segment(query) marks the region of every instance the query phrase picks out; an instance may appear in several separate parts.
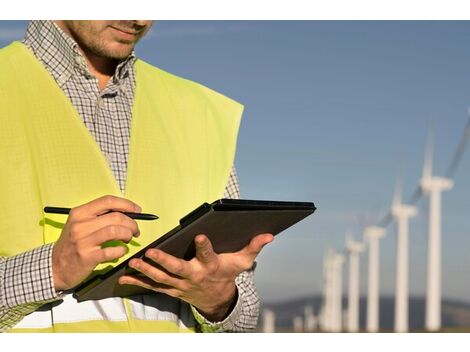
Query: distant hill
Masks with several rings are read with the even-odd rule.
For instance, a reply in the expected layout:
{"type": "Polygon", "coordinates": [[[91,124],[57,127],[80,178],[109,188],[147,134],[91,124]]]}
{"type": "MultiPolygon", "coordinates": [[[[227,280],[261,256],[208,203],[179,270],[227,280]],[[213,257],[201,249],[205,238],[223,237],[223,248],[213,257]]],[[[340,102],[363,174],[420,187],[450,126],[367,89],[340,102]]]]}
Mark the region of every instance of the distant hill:
{"type": "MultiPolygon", "coordinates": [[[[263,308],[268,308],[274,311],[276,315],[276,329],[280,331],[291,331],[293,322],[292,321],[295,316],[303,316],[305,306],[312,305],[314,309],[315,316],[318,316],[318,312],[321,306],[322,300],[322,296],[314,296],[312,297],[304,297],[287,301],[274,303],[264,302],[261,308],[261,316],[263,308]]],[[[443,329],[450,328],[450,331],[454,330],[470,332],[470,304],[453,300],[444,299],[442,303],[442,325],[443,329]]],[[[410,331],[420,332],[424,330],[425,298],[421,297],[410,297],[409,302],[409,325],[410,331]]],[[[385,297],[380,298],[380,327],[381,331],[393,331],[394,319],[394,297],[385,297]]],[[[366,313],[366,298],[360,298],[360,329],[365,331],[366,313]]],[[[343,298],[343,310],[347,309],[347,299],[343,298]]],[[[262,322],[262,317],[260,316],[258,327],[260,330],[262,322]]]]}

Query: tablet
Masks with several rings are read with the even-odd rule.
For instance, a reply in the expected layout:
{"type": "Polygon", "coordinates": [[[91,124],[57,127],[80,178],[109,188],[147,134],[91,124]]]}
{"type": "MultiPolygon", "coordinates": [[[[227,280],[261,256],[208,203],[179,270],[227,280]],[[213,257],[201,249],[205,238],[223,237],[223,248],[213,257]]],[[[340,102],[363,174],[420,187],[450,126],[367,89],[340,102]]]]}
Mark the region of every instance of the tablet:
{"type": "Polygon", "coordinates": [[[256,200],[220,199],[210,204],[206,202],[181,219],[178,226],[106,273],[96,276],[78,286],[74,291],[74,296],[78,301],[95,300],[111,297],[125,297],[133,295],[154,292],[135,285],[122,285],[118,283],[119,277],[125,274],[137,274],[137,271],[128,266],[128,262],[133,258],[144,258],[151,263],[144,253],[150,248],[157,248],[174,256],[188,260],[192,259],[195,255],[194,237],[200,234],[205,234],[209,238],[216,253],[227,253],[239,251],[248,244],[253,237],[259,234],[266,233],[278,234],[313,213],[316,209],[313,203],[309,202],[264,201],[256,200]]]}

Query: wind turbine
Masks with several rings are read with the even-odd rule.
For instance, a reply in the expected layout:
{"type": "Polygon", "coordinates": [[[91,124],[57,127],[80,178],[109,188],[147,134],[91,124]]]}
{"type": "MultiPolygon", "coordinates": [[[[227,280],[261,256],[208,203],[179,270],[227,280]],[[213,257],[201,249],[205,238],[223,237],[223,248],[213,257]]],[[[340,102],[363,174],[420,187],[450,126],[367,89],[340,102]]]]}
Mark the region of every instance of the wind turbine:
{"type": "Polygon", "coordinates": [[[313,307],[312,305],[308,305],[304,307],[304,330],[307,332],[312,332],[316,329],[317,321],[313,311],[313,307]]]}
{"type": "Polygon", "coordinates": [[[344,255],[335,252],[331,258],[332,262],[333,283],[332,284],[333,289],[332,298],[332,321],[331,332],[340,332],[342,329],[342,275],[344,260],[344,255]]]}
{"type": "Polygon", "coordinates": [[[303,320],[302,316],[295,316],[293,319],[293,330],[296,334],[297,333],[303,332],[303,320]]]}
{"type": "Polygon", "coordinates": [[[324,331],[331,331],[333,316],[332,318],[333,310],[332,306],[333,302],[332,297],[334,293],[333,282],[334,267],[333,264],[333,251],[329,248],[326,252],[323,262],[323,276],[324,280],[323,305],[321,311],[321,317],[320,321],[321,325],[321,329],[324,331]]]}
{"type": "Polygon", "coordinates": [[[275,314],[272,310],[268,309],[264,309],[263,312],[263,333],[274,333],[275,331],[275,314]]]}
{"type": "Polygon", "coordinates": [[[409,263],[409,251],[408,247],[409,227],[409,218],[417,216],[417,208],[409,205],[402,204],[401,199],[401,187],[398,183],[397,185],[392,206],[391,213],[397,224],[397,246],[396,269],[396,285],[395,308],[395,321],[394,328],[395,332],[408,332],[408,287],[409,281],[408,277],[409,263]]]}
{"type": "MultiPolygon", "coordinates": [[[[452,189],[454,183],[453,178],[464,153],[470,136],[470,120],[469,118],[462,137],[448,169],[445,178],[433,176],[432,173],[433,146],[431,134],[430,132],[425,154],[425,160],[423,170],[423,174],[418,187],[411,199],[411,203],[416,203],[423,194],[429,196],[428,242],[427,277],[426,305],[425,318],[425,328],[429,331],[438,331],[441,327],[441,192],[452,189]]],[[[470,109],[466,112],[470,115],[470,109]]]]}
{"type": "Polygon", "coordinates": [[[432,169],[433,147],[432,138],[429,138],[425,156],[425,161],[423,169],[423,175],[420,181],[420,191],[429,197],[428,253],[427,262],[427,281],[426,302],[425,325],[426,330],[431,331],[438,331],[441,327],[441,192],[451,190],[454,184],[450,178],[437,177],[432,175],[432,169]]]}
{"type": "Polygon", "coordinates": [[[347,330],[350,332],[357,332],[359,329],[359,255],[364,249],[364,245],[360,242],[354,241],[349,234],[346,240],[346,249],[348,253],[349,265],[348,309],[347,318],[347,330]]]}
{"type": "Polygon", "coordinates": [[[371,332],[377,332],[379,329],[379,239],[385,236],[385,229],[377,226],[370,226],[365,228],[364,235],[365,240],[368,244],[369,257],[368,270],[368,286],[367,309],[366,331],[371,332]]]}
{"type": "Polygon", "coordinates": [[[297,315],[293,318],[292,319],[292,330],[295,332],[303,332],[304,328],[304,324],[302,316],[298,315],[297,315]]]}

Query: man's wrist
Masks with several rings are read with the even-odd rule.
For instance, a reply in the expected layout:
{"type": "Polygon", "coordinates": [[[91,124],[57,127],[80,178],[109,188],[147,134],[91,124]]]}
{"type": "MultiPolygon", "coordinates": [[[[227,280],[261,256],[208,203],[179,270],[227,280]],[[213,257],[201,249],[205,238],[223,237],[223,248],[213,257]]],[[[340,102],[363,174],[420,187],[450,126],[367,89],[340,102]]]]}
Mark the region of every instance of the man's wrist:
{"type": "Polygon", "coordinates": [[[196,308],[201,315],[207,320],[211,322],[218,322],[222,321],[229,316],[232,311],[236,305],[238,300],[238,290],[236,285],[234,284],[232,289],[233,293],[231,294],[230,299],[219,305],[209,310],[203,310],[196,308]]]}
{"type": "Polygon", "coordinates": [[[61,298],[59,294],[55,291],[53,284],[51,263],[52,253],[52,244],[47,244],[31,250],[5,259],[3,278],[4,300],[7,307],[12,308],[19,305],[50,302],[61,298]]]}
{"type": "Polygon", "coordinates": [[[223,320],[215,321],[211,321],[205,316],[195,307],[191,305],[191,309],[194,317],[198,325],[197,331],[206,333],[217,332],[224,332],[233,331],[235,327],[235,323],[239,320],[242,313],[242,298],[240,295],[240,291],[237,285],[237,292],[234,301],[234,305],[223,320]]]}

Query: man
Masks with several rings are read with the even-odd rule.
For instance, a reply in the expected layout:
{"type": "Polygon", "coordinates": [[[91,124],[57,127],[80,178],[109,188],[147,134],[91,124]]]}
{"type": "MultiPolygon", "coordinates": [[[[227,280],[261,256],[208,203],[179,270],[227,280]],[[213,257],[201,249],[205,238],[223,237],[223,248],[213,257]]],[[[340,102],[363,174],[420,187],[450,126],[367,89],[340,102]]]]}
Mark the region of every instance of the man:
{"type": "Polygon", "coordinates": [[[77,303],[69,292],[95,270],[105,269],[110,261],[118,261],[154,240],[155,233],[163,234],[177,225],[180,218],[205,201],[212,201],[223,196],[238,197],[238,185],[233,163],[237,134],[242,108],[238,103],[207,88],[164,72],[135,58],[133,47],[150,29],[152,21],[32,21],[22,43],[15,42],[0,51],[0,160],[5,168],[0,175],[0,324],[1,330],[34,331],[243,331],[255,328],[259,302],[254,287],[252,269],[256,255],[274,238],[270,233],[257,236],[241,252],[216,255],[204,233],[195,237],[196,257],[187,262],[157,250],[148,250],[146,256],[159,266],[150,265],[142,260],[133,260],[128,264],[142,274],[121,277],[120,284],[138,285],[153,290],[155,294],[77,303]],[[157,222],[138,223],[120,212],[139,212],[143,210],[159,214],[157,222]],[[42,210],[47,205],[71,207],[70,216],[44,214],[42,210]]]}

